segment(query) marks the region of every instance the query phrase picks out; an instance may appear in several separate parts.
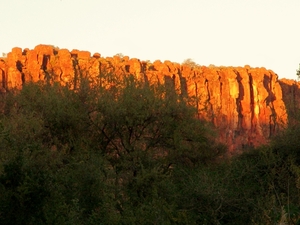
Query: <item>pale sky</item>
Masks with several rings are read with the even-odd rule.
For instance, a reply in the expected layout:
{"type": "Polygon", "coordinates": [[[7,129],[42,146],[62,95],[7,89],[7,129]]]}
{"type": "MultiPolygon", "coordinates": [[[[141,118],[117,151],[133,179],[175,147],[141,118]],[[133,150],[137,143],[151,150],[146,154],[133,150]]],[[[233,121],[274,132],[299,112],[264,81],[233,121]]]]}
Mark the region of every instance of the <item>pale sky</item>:
{"type": "Polygon", "coordinates": [[[198,64],[207,66],[211,64],[218,66],[240,66],[249,65],[253,67],[264,67],[272,70],[282,78],[296,79],[296,70],[299,66],[300,60],[300,0],[0,0],[0,54],[10,52],[13,47],[32,48],[39,44],[50,44],[61,48],[86,50],[92,53],[98,52],[105,57],[121,53],[130,57],[153,61],[158,59],[162,61],[167,60],[180,63],[189,58],[198,64]]]}

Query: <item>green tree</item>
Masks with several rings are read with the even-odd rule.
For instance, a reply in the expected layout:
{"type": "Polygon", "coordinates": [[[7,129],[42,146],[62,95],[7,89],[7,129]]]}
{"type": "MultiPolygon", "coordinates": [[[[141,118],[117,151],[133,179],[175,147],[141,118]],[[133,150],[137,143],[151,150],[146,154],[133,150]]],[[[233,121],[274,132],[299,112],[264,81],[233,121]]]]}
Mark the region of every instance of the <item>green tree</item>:
{"type": "MultiPolygon", "coordinates": [[[[149,214],[147,218],[144,211],[139,211],[144,207],[148,208],[149,213],[149,207],[161,209],[161,199],[166,190],[165,180],[170,178],[173,168],[183,166],[192,167],[198,164],[204,164],[221,154],[223,149],[214,146],[208,124],[195,118],[195,109],[191,107],[178,95],[166,95],[166,86],[152,86],[139,82],[133,77],[128,77],[125,81],[124,88],[112,91],[98,90],[99,95],[98,102],[92,117],[93,124],[98,135],[96,136],[99,149],[107,158],[115,175],[116,193],[119,211],[131,223],[133,218],[138,219],[152,218],[149,214]],[[139,217],[136,212],[142,213],[139,217]]],[[[167,218],[167,211],[160,212],[162,220],[157,223],[164,223],[164,218],[167,218]]],[[[165,203],[165,208],[171,207],[173,205],[165,203]]]]}
{"type": "Polygon", "coordinates": [[[177,224],[193,224],[201,207],[191,213],[185,213],[189,207],[183,194],[192,193],[193,185],[181,186],[181,174],[186,173],[188,179],[200,179],[195,175],[207,166],[213,165],[226,149],[214,141],[213,130],[209,124],[196,118],[196,110],[189,105],[188,99],[178,95],[167,86],[161,85],[151,85],[138,81],[132,76],[125,76],[118,80],[113,73],[102,77],[104,84],[90,86],[88,81],[81,80],[76,90],[57,84],[30,83],[23,86],[22,90],[10,91],[1,100],[2,111],[0,118],[0,224],[22,224],[177,224]],[[19,218],[12,213],[18,211],[19,218]]]}

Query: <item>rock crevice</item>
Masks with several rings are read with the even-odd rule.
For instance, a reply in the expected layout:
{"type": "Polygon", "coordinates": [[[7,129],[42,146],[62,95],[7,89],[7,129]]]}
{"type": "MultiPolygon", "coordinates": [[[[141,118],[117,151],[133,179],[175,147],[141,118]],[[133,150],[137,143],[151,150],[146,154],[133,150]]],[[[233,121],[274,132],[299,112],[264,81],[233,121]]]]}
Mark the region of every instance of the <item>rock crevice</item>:
{"type": "Polygon", "coordinates": [[[262,68],[253,68],[249,66],[239,67],[228,67],[200,66],[192,64],[179,64],[168,61],[162,62],[158,60],[150,62],[118,55],[104,58],[98,53],[92,54],[86,51],[60,49],[47,45],[39,45],[32,49],[13,48],[6,58],[0,59],[0,87],[1,93],[13,88],[20,89],[25,82],[60,82],[64,84],[71,84],[75,89],[79,84],[81,78],[87,78],[92,84],[111,85],[118,81],[111,79],[107,84],[108,79],[103,79],[103,75],[107,76],[114,74],[121,79],[124,74],[132,74],[140,80],[151,83],[168,83],[176,93],[193,98],[198,111],[199,117],[210,121],[218,128],[220,140],[226,144],[232,152],[266,143],[270,137],[287,124],[287,111],[293,113],[300,104],[300,97],[299,84],[285,80],[279,81],[277,76],[273,71],[262,68]]]}

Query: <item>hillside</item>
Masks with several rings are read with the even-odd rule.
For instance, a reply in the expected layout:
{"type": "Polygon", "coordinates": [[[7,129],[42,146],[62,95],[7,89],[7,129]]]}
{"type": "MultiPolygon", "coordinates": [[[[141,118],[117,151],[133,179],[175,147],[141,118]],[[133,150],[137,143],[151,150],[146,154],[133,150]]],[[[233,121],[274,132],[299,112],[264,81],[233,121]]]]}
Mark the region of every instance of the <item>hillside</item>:
{"type": "Polygon", "coordinates": [[[266,143],[268,139],[288,123],[288,113],[292,115],[298,107],[300,94],[299,85],[295,81],[287,80],[278,80],[277,74],[264,68],[253,68],[249,66],[239,67],[213,67],[199,66],[192,62],[181,64],[168,61],[162,62],[158,60],[153,63],[125,56],[117,56],[103,58],[99,53],[92,54],[86,51],[60,49],[47,45],[39,45],[32,49],[13,48],[11,52],[7,54],[7,58],[0,58],[0,80],[2,93],[14,88],[20,89],[25,82],[58,82],[76,89],[80,82],[81,78],[88,78],[91,84],[96,83],[104,85],[114,85],[112,81],[110,84],[102,84],[104,75],[114,73],[120,78],[126,74],[132,74],[140,80],[151,83],[167,83],[177,93],[194,99],[194,103],[197,108],[199,117],[212,122],[219,129],[220,140],[228,146],[231,151],[241,150],[266,143]]]}

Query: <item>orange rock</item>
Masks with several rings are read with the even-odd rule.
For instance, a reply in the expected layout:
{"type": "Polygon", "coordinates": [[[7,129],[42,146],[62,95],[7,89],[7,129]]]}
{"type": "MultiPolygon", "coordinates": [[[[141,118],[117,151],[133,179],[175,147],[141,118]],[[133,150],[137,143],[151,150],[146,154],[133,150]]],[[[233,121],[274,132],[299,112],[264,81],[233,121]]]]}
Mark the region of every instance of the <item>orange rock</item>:
{"type": "Polygon", "coordinates": [[[90,52],[86,51],[79,51],[78,54],[78,67],[80,72],[79,73],[82,78],[88,78],[88,72],[90,68],[90,62],[89,62],[91,58],[91,56],[90,52]]]}
{"type": "Polygon", "coordinates": [[[66,49],[61,49],[59,50],[58,51],[59,63],[59,67],[61,71],[60,80],[64,84],[69,84],[70,82],[74,82],[74,71],[73,62],[71,58],[71,53],[66,49]]]}
{"type": "Polygon", "coordinates": [[[272,71],[262,68],[252,68],[248,65],[241,67],[223,67],[190,65],[186,64],[181,65],[167,60],[162,63],[160,60],[150,62],[118,55],[111,57],[102,58],[99,53],[94,53],[91,58],[90,52],[75,49],[70,52],[66,49],[60,49],[45,45],[38,45],[33,50],[17,48],[13,48],[5,60],[0,60],[0,83],[2,88],[21,88],[23,82],[44,80],[45,78],[65,84],[69,84],[71,88],[77,88],[82,78],[87,78],[91,85],[96,84],[108,88],[112,88],[118,84],[117,80],[121,80],[130,74],[149,84],[165,84],[169,87],[168,91],[175,92],[185,97],[189,96],[198,111],[198,117],[211,121],[219,129],[220,140],[228,145],[230,151],[236,151],[248,146],[256,146],[265,142],[281,128],[287,124],[287,120],[300,109],[300,86],[298,82],[283,79],[279,81],[277,75],[272,71]],[[108,74],[114,74],[116,78],[109,81],[104,77],[108,74]]]}
{"type": "Polygon", "coordinates": [[[39,78],[40,80],[44,80],[44,76],[42,75],[45,71],[50,70],[52,66],[50,63],[51,59],[52,61],[54,57],[54,52],[58,51],[58,49],[57,49],[52,46],[46,45],[42,45],[42,44],[37,46],[33,49],[35,50],[37,54],[37,58],[38,64],[40,68],[39,73],[39,78]]]}
{"type": "Polygon", "coordinates": [[[129,67],[129,71],[128,71],[130,75],[133,75],[139,80],[143,79],[143,77],[141,73],[142,72],[142,68],[140,60],[135,58],[131,58],[128,62],[128,64],[127,64],[129,67]]]}
{"type": "Polygon", "coordinates": [[[43,55],[52,55],[54,54],[55,48],[52,46],[40,44],[41,45],[37,45],[34,49],[38,54],[43,55]]]}
{"type": "Polygon", "coordinates": [[[0,90],[5,90],[5,74],[4,70],[0,68],[0,90]]]}
{"type": "Polygon", "coordinates": [[[101,54],[99,53],[94,53],[93,56],[94,58],[99,59],[101,56],[101,54]]]}
{"type": "Polygon", "coordinates": [[[71,57],[76,58],[78,57],[79,50],[75,49],[74,48],[71,52],[71,57]]]}
{"type": "Polygon", "coordinates": [[[40,80],[39,74],[41,66],[39,63],[38,58],[38,52],[35,50],[29,50],[26,52],[27,60],[25,75],[25,82],[31,81],[36,82],[40,80]]]}
{"type": "Polygon", "coordinates": [[[0,59],[0,88],[3,90],[5,90],[6,86],[6,64],[4,60],[2,59],[0,59]]]}
{"type": "Polygon", "coordinates": [[[21,75],[23,65],[22,64],[21,62],[22,58],[22,49],[18,47],[14,47],[11,52],[7,54],[7,63],[8,69],[7,67],[6,82],[7,82],[6,86],[9,88],[15,88],[20,89],[22,86],[22,73],[21,75]]]}
{"type": "Polygon", "coordinates": [[[89,73],[89,79],[91,83],[96,83],[94,84],[98,83],[97,80],[97,79],[100,75],[101,70],[101,66],[100,62],[97,58],[93,57],[90,61],[90,65],[88,73],[89,73]]]}
{"type": "Polygon", "coordinates": [[[79,51],[78,54],[78,58],[88,60],[91,58],[91,53],[87,51],[79,51]]]}
{"type": "MultiPolygon", "coordinates": [[[[276,86],[276,92],[274,92],[280,95],[280,88],[282,92],[282,98],[285,103],[286,108],[287,112],[286,114],[282,113],[283,114],[283,118],[282,120],[279,116],[279,120],[285,121],[285,119],[288,115],[288,120],[290,124],[293,124],[297,122],[297,115],[299,111],[300,107],[300,83],[295,81],[295,80],[282,79],[278,82],[280,87],[276,86]]],[[[276,98],[278,97],[275,94],[276,98]]],[[[278,105],[277,103],[276,106],[278,105]]]]}

